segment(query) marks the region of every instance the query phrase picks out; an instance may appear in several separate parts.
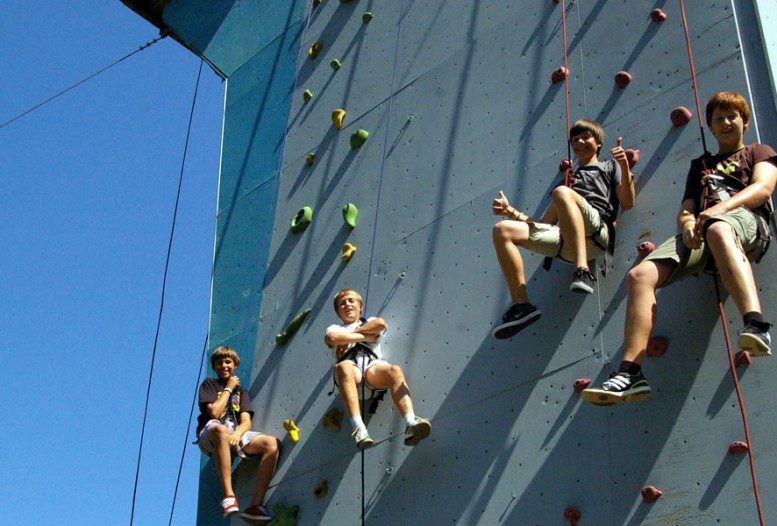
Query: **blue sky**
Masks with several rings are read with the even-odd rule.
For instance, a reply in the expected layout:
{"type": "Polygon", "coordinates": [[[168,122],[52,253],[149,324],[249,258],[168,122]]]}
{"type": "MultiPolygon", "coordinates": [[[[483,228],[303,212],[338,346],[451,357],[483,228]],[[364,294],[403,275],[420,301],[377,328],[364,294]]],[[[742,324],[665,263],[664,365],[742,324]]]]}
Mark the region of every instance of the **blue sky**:
{"type": "MultiPolygon", "coordinates": [[[[162,287],[162,279],[188,119],[200,60],[167,38],[23,118],[0,129],[3,252],[0,259],[2,354],[5,371],[5,401],[10,405],[2,431],[0,524],[129,524],[142,419],[162,287]]],[[[194,391],[207,325],[224,84],[217,75],[204,66],[185,171],[156,360],[135,511],[136,525],[167,524],[194,391]]],[[[0,28],[1,53],[0,124],[157,37],[156,29],[119,2],[4,0],[0,28]]],[[[199,451],[188,446],[173,524],[188,525],[195,523],[199,451]]]]}

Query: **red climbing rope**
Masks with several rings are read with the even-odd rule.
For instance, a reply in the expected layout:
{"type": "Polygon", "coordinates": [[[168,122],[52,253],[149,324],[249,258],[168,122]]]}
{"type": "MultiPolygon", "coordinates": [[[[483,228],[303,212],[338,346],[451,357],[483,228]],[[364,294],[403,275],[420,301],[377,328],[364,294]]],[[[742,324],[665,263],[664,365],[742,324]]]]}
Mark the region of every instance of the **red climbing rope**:
{"type": "MultiPolygon", "coordinates": [[[[563,65],[565,73],[564,78],[565,103],[566,119],[567,157],[571,162],[572,156],[569,132],[570,128],[570,108],[569,85],[569,76],[568,59],[567,46],[566,13],[564,0],[560,0],[561,9],[562,27],[563,53],[563,65]]],[[[570,165],[567,169],[565,176],[565,185],[569,186],[571,183],[572,170],[570,165]]]]}
{"type": "MultiPolygon", "coordinates": [[[[746,410],[740,386],[728,331],[726,315],[721,297],[716,272],[713,277],[720,316],[723,328],[730,368],[740,408],[743,424],[746,443],[748,444],[748,455],[756,505],[761,526],[765,526],[764,518],[761,503],[754,458],[746,410]]],[[[707,152],[702,119],[700,102],[689,33],[685,10],[684,1],[680,0],[680,6],[689,60],[695,100],[700,127],[700,131],[704,152],[707,152]]]]}

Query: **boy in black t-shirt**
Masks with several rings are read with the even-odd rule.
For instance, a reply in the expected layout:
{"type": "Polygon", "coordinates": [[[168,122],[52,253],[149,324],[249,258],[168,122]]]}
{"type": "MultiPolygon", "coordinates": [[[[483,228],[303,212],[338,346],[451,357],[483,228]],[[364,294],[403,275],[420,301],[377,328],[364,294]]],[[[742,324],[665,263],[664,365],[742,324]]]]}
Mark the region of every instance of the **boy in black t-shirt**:
{"type": "Polygon", "coordinates": [[[596,405],[610,405],[626,401],[636,401],[651,395],[651,389],[642,373],[647,345],[656,315],[656,290],[689,275],[696,274],[714,263],[723,284],[743,317],[744,328],[739,332],[738,347],[756,356],[770,356],[770,324],[764,321],[750,261],[759,261],[768,246],[770,237],[768,223],[771,212],[770,198],[777,182],[777,154],[770,146],[759,144],[744,145],[743,137],[749,123],[750,110],[743,96],[734,92],[720,92],[712,96],[706,107],[706,123],[718,142],[718,154],[706,154],[692,161],[677,222],[682,234],[668,240],[630,271],[627,278],[627,305],[624,336],[624,356],[617,373],[599,387],[588,388],[581,393],[585,400],[596,405]]]}
{"type": "Polygon", "coordinates": [[[238,354],[230,347],[220,346],[210,356],[211,365],[219,378],[205,378],[199,390],[199,405],[201,413],[198,418],[197,434],[199,447],[205,455],[213,457],[224,495],[221,505],[223,516],[227,517],[238,512],[239,508],[232,488],[231,469],[233,455],[248,458],[260,457],[255,486],[250,505],[241,515],[244,519],[268,521],[273,518],[263,506],[266,491],[274,474],[279,455],[280,441],[275,437],[250,430],[253,413],[248,392],[240,386],[240,379],[233,374],[240,362],[238,354]]]}
{"type": "Polygon", "coordinates": [[[570,287],[572,292],[593,294],[593,275],[588,267],[588,262],[609,249],[614,238],[613,227],[619,208],[629,209],[634,205],[635,193],[632,176],[625,151],[619,137],[615,147],[611,150],[614,160],[600,162],[598,156],[603,145],[605,135],[600,123],[587,119],[580,119],[569,129],[570,143],[578,164],[551,193],[551,203],[541,218],[535,219],[513,208],[502,190],[492,204],[492,213],[508,217],[493,227],[493,242],[498,260],[508,286],[512,304],[491,333],[497,338],[502,339],[511,337],[540,317],[541,312],[529,302],[523,262],[519,246],[552,259],[557,258],[573,265],[575,269],[570,287]]]}

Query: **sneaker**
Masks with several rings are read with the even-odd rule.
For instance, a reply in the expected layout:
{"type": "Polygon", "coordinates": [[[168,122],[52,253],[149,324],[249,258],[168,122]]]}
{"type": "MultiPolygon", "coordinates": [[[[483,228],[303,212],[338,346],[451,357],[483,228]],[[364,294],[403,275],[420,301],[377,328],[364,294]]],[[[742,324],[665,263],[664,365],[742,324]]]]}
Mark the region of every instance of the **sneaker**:
{"type": "Polygon", "coordinates": [[[771,356],[770,342],[770,335],[768,330],[763,331],[752,325],[747,325],[739,332],[738,345],[741,350],[747,351],[753,356],[760,357],[771,356]]]}
{"type": "Polygon", "coordinates": [[[581,395],[584,400],[592,404],[604,406],[617,404],[623,402],[630,402],[640,400],[649,396],[652,391],[647,381],[641,372],[636,375],[614,374],[598,388],[590,387],[582,391],[581,395]]]}
{"type": "Polygon", "coordinates": [[[404,443],[407,446],[414,446],[419,443],[431,433],[432,426],[429,420],[418,417],[416,417],[414,425],[406,427],[404,443]]]}
{"type": "Polygon", "coordinates": [[[574,272],[574,277],[572,282],[570,285],[570,291],[573,292],[592,294],[594,291],[593,283],[595,279],[589,269],[582,267],[578,267],[574,272]]]}
{"type": "Polygon", "coordinates": [[[261,505],[255,505],[251,506],[242,512],[241,518],[248,520],[261,521],[269,521],[274,518],[272,514],[266,509],[261,505]]]}
{"type": "Polygon", "coordinates": [[[491,334],[498,339],[506,339],[512,337],[526,327],[540,318],[541,312],[535,305],[528,304],[514,305],[503,315],[503,322],[495,326],[491,334]]]}
{"type": "Polygon", "coordinates": [[[226,496],[221,502],[221,506],[223,517],[228,517],[234,514],[239,512],[237,500],[234,496],[226,496]]]}
{"type": "Polygon", "coordinates": [[[361,450],[371,447],[374,443],[374,442],[369,435],[366,426],[360,425],[353,431],[352,436],[355,442],[358,449],[361,450]]]}

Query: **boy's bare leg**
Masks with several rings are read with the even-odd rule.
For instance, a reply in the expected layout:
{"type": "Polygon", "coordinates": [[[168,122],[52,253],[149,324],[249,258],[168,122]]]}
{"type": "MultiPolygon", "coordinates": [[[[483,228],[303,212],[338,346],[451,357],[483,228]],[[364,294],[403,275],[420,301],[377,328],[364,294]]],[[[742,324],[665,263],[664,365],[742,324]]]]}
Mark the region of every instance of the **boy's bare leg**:
{"type": "Polygon", "coordinates": [[[559,186],[552,193],[553,204],[558,215],[559,226],[562,238],[565,244],[573,249],[574,268],[588,268],[588,264],[584,218],[580,209],[582,202],[582,197],[573,190],[565,186],[559,186]]]}
{"type": "Polygon", "coordinates": [[[232,460],[229,439],[230,433],[227,427],[223,425],[217,425],[209,434],[208,438],[214,446],[212,458],[213,457],[219,478],[225,497],[234,495],[232,484],[231,475],[232,460]]]}
{"type": "Polygon", "coordinates": [[[335,368],[335,375],[340,395],[347,412],[350,417],[361,416],[357,387],[361,382],[361,372],[349,361],[344,361],[337,364],[335,368]]]}
{"type": "Polygon", "coordinates": [[[251,502],[251,506],[258,505],[263,505],[267,489],[274,475],[279,456],[280,448],[279,442],[277,438],[269,435],[259,435],[243,448],[244,453],[252,456],[257,455],[261,455],[256,477],[256,483],[251,502]]]}
{"type": "Polygon", "coordinates": [[[513,304],[529,303],[526,285],[523,261],[517,245],[527,240],[529,236],[529,225],[523,222],[504,220],[495,224],[493,228],[493,241],[498,261],[506,281],[510,295],[513,304]]]}
{"type": "Polygon", "coordinates": [[[394,403],[402,416],[413,411],[413,406],[408,387],[403,373],[400,367],[386,363],[379,363],[369,368],[365,373],[368,383],[378,389],[389,389],[394,403]]]}
{"type": "Polygon", "coordinates": [[[742,250],[730,225],[722,221],[716,221],[709,226],[706,235],[706,242],[713,256],[723,284],[742,315],[749,312],[761,312],[761,307],[750,263],[742,250]]]}

